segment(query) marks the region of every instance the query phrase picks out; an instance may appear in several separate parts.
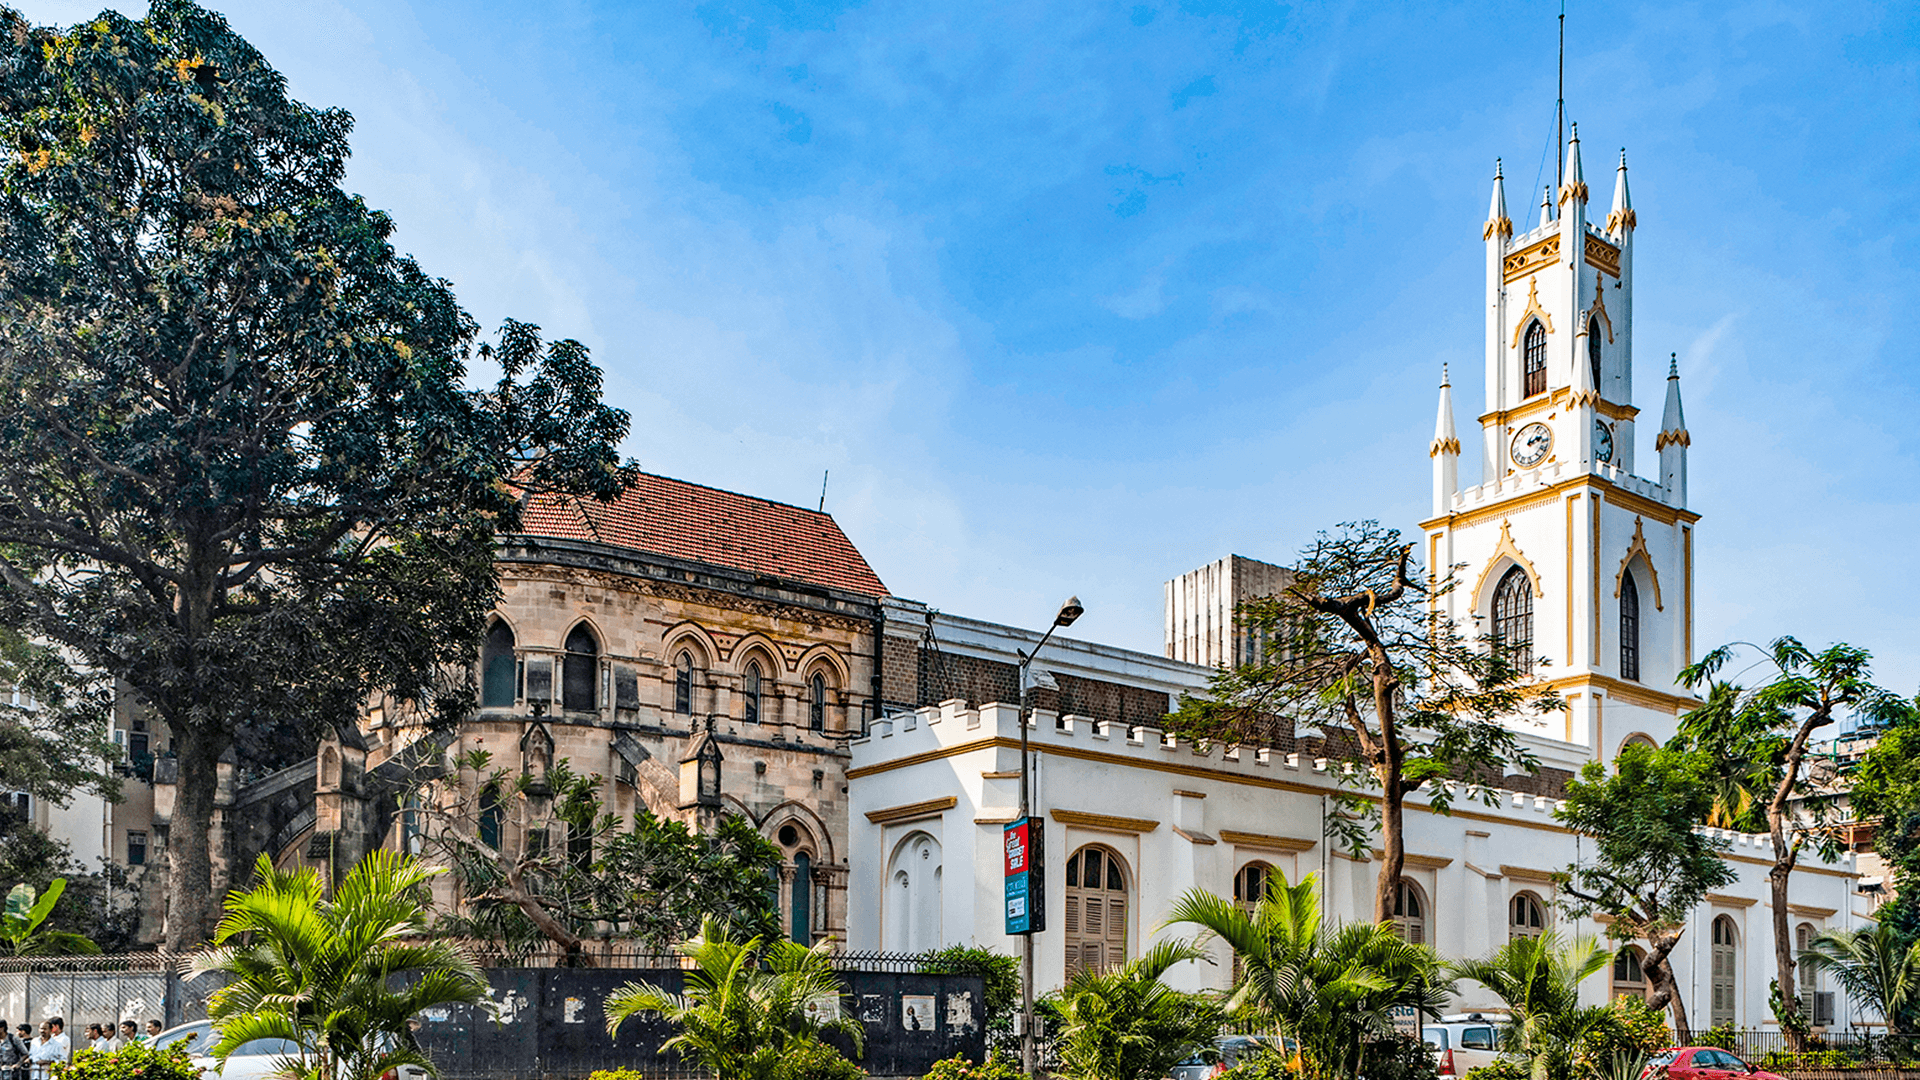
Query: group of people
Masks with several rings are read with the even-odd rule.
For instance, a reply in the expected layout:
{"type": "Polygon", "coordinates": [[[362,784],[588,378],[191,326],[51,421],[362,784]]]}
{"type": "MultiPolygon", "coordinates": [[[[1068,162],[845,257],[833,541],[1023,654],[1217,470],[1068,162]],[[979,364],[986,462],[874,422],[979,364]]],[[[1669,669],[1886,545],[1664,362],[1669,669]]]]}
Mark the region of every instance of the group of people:
{"type": "MultiPolygon", "coordinates": [[[[22,1023],[10,1032],[4,1020],[0,1022],[0,1080],[51,1080],[53,1063],[70,1061],[75,1050],[65,1029],[64,1018],[56,1016],[42,1022],[35,1040],[31,1024],[22,1023]]],[[[126,1045],[151,1039],[164,1029],[160,1020],[149,1020],[143,1036],[134,1020],[89,1025],[86,1034],[89,1043],[80,1049],[110,1054],[126,1045]]]]}

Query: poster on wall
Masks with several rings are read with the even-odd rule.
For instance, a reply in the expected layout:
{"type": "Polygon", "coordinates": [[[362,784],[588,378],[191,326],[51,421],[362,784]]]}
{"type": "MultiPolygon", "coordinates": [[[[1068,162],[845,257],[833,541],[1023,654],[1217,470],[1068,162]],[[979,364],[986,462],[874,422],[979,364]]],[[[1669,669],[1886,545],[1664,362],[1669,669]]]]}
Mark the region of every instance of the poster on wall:
{"type": "Polygon", "coordinates": [[[1005,932],[1010,935],[1026,935],[1045,931],[1044,864],[1044,825],[1040,819],[1022,818],[1006,825],[1003,830],[1005,932]]]}
{"type": "Polygon", "coordinates": [[[935,1013],[935,997],[931,995],[910,995],[902,995],[902,1029],[907,1032],[931,1032],[935,1030],[937,1019],[935,1013]]]}

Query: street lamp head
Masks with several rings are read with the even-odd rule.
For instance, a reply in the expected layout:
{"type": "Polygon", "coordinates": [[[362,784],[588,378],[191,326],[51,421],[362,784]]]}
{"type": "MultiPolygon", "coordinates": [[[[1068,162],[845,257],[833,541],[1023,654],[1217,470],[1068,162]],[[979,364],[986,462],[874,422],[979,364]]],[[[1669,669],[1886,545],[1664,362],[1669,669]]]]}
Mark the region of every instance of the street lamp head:
{"type": "Polygon", "coordinates": [[[1084,608],[1075,596],[1070,596],[1061,606],[1054,621],[1056,627],[1068,627],[1084,613],[1084,608]]]}

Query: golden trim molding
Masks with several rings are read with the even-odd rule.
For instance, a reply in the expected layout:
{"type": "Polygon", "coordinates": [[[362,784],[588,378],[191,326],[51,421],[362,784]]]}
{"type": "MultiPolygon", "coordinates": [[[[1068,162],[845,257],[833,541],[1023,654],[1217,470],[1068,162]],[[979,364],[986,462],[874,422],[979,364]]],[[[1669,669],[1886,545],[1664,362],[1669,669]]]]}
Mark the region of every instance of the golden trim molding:
{"type": "Polygon", "coordinates": [[[1708,893],[1703,898],[1706,902],[1722,906],[1743,909],[1751,907],[1758,903],[1757,899],[1720,894],[1708,893]]]}
{"type": "Polygon", "coordinates": [[[1664,711],[1680,712],[1692,710],[1703,704],[1701,699],[1668,693],[1599,673],[1588,673],[1563,677],[1545,682],[1542,686],[1564,694],[1571,690],[1591,692],[1597,690],[1619,700],[1664,711]]]}
{"type": "MultiPolygon", "coordinates": [[[[1546,333],[1551,334],[1555,332],[1549,315],[1540,303],[1537,293],[1537,275],[1529,278],[1529,295],[1527,306],[1516,321],[1511,348],[1519,348],[1522,334],[1531,318],[1536,317],[1540,320],[1546,333]]],[[[1557,253],[1557,236],[1555,242],[1555,250],[1557,253]]]]}
{"type": "Polygon", "coordinates": [[[1514,231],[1510,217],[1503,216],[1499,218],[1487,220],[1483,228],[1483,240],[1491,240],[1496,234],[1504,239],[1511,238],[1514,231]]]}
{"type": "Polygon", "coordinates": [[[1807,905],[1788,903],[1788,911],[1792,914],[1810,918],[1828,918],[1838,913],[1838,909],[1818,907],[1807,905]]]}
{"type": "Polygon", "coordinates": [[[1553,872],[1532,868],[1502,864],[1499,869],[1502,876],[1518,881],[1552,886],[1556,884],[1553,872]]]}
{"type": "Polygon", "coordinates": [[[1503,520],[1499,541],[1488,562],[1483,569],[1470,596],[1470,602],[1476,607],[1482,595],[1482,590],[1486,581],[1503,556],[1511,558],[1515,564],[1521,567],[1531,583],[1536,598],[1544,597],[1540,576],[1533,565],[1520,550],[1510,536],[1510,520],[1503,520]]]}
{"type": "Polygon", "coordinates": [[[1616,574],[1616,585],[1613,595],[1617,601],[1620,597],[1627,568],[1636,554],[1642,558],[1646,566],[1654,588],[1657,612],[1664,610],[1659,579],[1644,538],[1641,518],[1636,515],[1634,536],[1616,574]]]}
{"type": "MultiPolygon", "coordinates": [[[[1418,854],[1409,852],[1403,854],[1403,869],[1436,870],[1444,868],[1452,864],[1454,860],[1450,858],[1418,854]]],[[[1373,849],[1372,859],[1377,862],[1384,861],[1385,854],[1382,849],[1373,849]]]]}
{"type": "Polygon", "coordinates": [[[1207,793],[1187,790],[1173,789],[1171,793],[1176,796],[1203,799],[1207,797],[1207,793]]]}
{"type": "Polygon", "coordinates": [[[1065,825],[1110,831],[1140,834],[1156,831],[1160,823],[1154,820],[1115,816],[1070,810],[1054,809],[1048,815],[1055,821],[1065,825]]]}
{"type": "MultiPolygon", "coordinates": [[[[1593,267],[1611,274],[1616,278],[1621,277],[1621,252],[1619,248],[1608,242],[1591,235],[1586,237],[1584,248],[1585,261],[1593,267]]],[[[1614,217],[1610,216],[1609,227],[1614,217]]]]}
{"type": "Polygon", "coordinates": [[[1503,262],[1504,282],[1509,283],[1556,262],[1560,251],[1560,236],[1557,232],[1536,243],[1506,256],[1503,262]]]}
{"type": "MultiPolygon", "coordinates": [[[[1607,342],[1612,345],[1615,339],[1610,317],[1604,305],[1604,280],[1596,277],[1596,294],[1593,307],[1588,311],[1589,319],[1596,318],[1605,323],[1607,332],[1607,342]]],[[[1582,329],[1579,336],[1584,336],[1586,330],[1582,329]]]]}
{"type": "Polygon", "coordinates": [[[1310,850],[1316,846],[1316,841],[1267,834],[1221,829],[1218,834],[1221,840],[1236,846],[1277,852],[1296,853],[1310,850]]]}
{"type": "Polygon", "coordinates": [[[889,824],[938,816],[945,811],[957,806],[957,796],[946,797],[867,812],[865,816],[873,824],[889,824]]]}
{"type": "Polygon", "coordinates": [[[1589,489],[1604,493],[1608,502],[1643,515],[1659,524],[1692,523],[1700,519],[1698,513],[1669,506],[1629,491],[1598,475],[1583,474],[1553,483],[1512,498],[1427,519],[1418,523],[1419,528],[1432,530],[1441,527],[1464,528],[1487,520],[1510,516],[1526,508],[1551,502],[1560,494],[1577,489],[1589,489]]]}
{"type": "Polygon", "coordinates": [[[1177,836],[1195,845],[1210,846],[1218,843],[1217,839],[1203,832],[1191,832],[1178,826],[1170,826],[1170,830],[1177,836]]]}

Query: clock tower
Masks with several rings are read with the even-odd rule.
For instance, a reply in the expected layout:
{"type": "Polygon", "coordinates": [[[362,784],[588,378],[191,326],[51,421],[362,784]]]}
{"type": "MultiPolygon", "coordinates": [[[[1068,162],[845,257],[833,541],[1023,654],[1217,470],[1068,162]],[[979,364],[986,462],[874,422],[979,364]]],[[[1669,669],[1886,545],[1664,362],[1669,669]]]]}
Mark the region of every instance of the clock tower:
{"type": "Polygon", "coordinates": [[[1465,635],[1488,638],[1518,657],[1537,657],[1531,673],[1556,687],[1569,702],[1569,711],[1541,722],[1516,718],[1515,725],[1565,749],[1542,760],[1609,759],[1631,737],[1663,742],[1674,732],[1677,713],[1692,705],[1674,681],[1693,654],[1692,560],[1695,514],[1686,508],[1685,458],[1690,442],[1680,407],[1677,365],[1670,368],[1663,420],[1654,443],[1660,470],[1650,479],[1635,474],[1637,410],[1632,401],[1632,256],[1636,226],[1623,151],[1605,221],[1593,222],[1576,126],[1568,143],[1562,186],[1542,193],[1536,226],[1518,234],[1507,212],[1503,177],[1497,166],[1484,238],[1486,254],[1485,408],[1480,416],[1482,483],[1461,489],[1451,390],[1444,376],[1433,444],[1433,514],[1423,525],[1429,567],[1454,567],[1456,586],[1437,602],[1465,635]]]}

